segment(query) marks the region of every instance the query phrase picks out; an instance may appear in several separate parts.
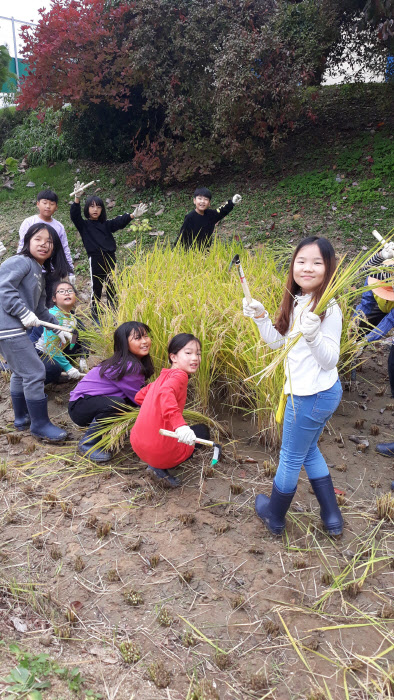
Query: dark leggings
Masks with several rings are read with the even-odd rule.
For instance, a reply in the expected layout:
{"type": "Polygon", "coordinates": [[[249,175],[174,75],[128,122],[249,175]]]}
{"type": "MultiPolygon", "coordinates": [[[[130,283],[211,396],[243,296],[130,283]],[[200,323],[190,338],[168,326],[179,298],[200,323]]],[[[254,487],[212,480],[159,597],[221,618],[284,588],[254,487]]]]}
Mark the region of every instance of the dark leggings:
{"type": "Polygon", "coordinates": [[[74,401],[69,402],[68,410],[70,417],[74,423],[81,427],[86,427],[95,419],[101,419],[115,416],[124,408],[125,404],[130,405],[135,405],[128,401],[119,397],[113,397],[100,395],[96,396],[90,396],[80,397],[80,398],[74,401]]]}
{"type": "MultiPolygon", "coordinates": [[[[197,424],[195,425],[191,425],[190,427],[194,432],[197,438],[203,439],[206,440],[210,440],[210,432],[208,426],[204,424],[197,424]]],[[[195,445],[195,449],[203,448],[204,446],[197,443],[195,445]]]]}
{"type": "Polygon", "coordinates": [[[388,371],[392,397],[394,398],[394,341],[390,351],[388,359],[388,371]]]}

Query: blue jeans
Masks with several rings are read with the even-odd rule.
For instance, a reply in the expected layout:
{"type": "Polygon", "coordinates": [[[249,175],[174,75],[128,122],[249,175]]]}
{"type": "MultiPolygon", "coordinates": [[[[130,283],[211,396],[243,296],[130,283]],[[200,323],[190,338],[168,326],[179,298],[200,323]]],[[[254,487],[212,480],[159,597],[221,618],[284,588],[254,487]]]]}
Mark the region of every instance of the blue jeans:
{"type": "Polygon", "coordinates": [[[342,395],[341,384],[339,380],[329,389],[309,396],[288,396],[285,412],[279,463],[275,479],[275,484],[282,493],[292,493],[296,488],[301,468],[303,464],[310,480],[328,475],[327,465],[317,445],[318,440],[326,423],[332,416],[340,403],[342,395]]]}

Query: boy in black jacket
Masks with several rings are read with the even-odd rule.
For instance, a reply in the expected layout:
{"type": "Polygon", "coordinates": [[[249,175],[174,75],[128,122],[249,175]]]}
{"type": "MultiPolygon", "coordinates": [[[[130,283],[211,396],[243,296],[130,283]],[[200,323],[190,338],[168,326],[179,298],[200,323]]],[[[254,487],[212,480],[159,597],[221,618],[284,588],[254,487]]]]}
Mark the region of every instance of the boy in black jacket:
{"type": "Polygon", "coordinates": [[[189,248],[193,245],[199,248],[205,248],[209,247],[211,243],[215,225],[229,213],[233,209],[235,204],[239,204],[243,198],[237,194],[224,205],[215,210],[209,208],[212,195],[209,189],[203,187],[195,189],[193,200],[196,209],[186,215],[176,242],[176,245],[179,241],[185,248],[189,248]]]}
{"type": "Polygon", "coordinates": [[[133,218],[138,218],[144,215],[148,207],[144,204],[139,204],[131,215],[127,213],[108,220],[103,200],[95,195],[87,197],[84,208],[84,220],[81,214],[80,198],[84,190],[84,185],[77,182],[74,189],[74,201],[70,209],[70,217],[80,234],[89,259],[90,272],[92,288],[91,305],[93,319],[97,320],[97,303],[101,298],[104,283],[106,283],[108,303],[114,308],[115,302],[115,292],[112,281],[111,276],[116,264],[116,243],[113,233],[126,227],[133,218]]]}

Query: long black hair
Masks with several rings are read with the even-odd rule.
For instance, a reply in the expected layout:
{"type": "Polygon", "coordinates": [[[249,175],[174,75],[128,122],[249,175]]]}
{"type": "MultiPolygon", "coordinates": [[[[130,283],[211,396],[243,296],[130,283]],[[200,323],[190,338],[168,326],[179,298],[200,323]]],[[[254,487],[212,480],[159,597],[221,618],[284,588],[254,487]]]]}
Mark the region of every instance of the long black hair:
{"type": "Polygon", "coordinates": [[[180,333],[175,336],[169,341],[168,350],[168,359],[171,365],[172,363],[170,356],[172,354],[176,354],[190,342],[195,340],[201,348],[201,343],[199,339],[192,334],[184,333],[180,333]]]}
{"type": "Polygon", "coordinates": [[[25,235],[22,250],[17,254],[26,256],[34,259],[30,251],[30,242],[32,237],[40,231],[46,229],[51,237],[53,247],[51,256],[43,263],[43,267],[47,273],[51,275],[51,280],[58,279],[66,277],[71,270],[65,255],[63,247],[59,237],[55,229],[50,224],[44,223],[37,223],[30,226],[25,235]]]}
{"type": "Polygon", "coordinates": [[[150,378],[154,372],[154,367],[150,355],[140,358],[130,352],[128,345],[128,340],[131,335],[137,339],[150,334],[150,329],[145,323],[134,321],[122,323],[115,331],[114,334],[114,352],[111,357],[103,361],[100,365],[100,376],[103,377],[106,373],[113,381],[118,381],[123,378],[126,374],[135,373],[142,371],[146,379],[150,378]]]}
{"type": "Polygon", "coordinates": [[[279,312],[274,325],[278,332],[283,335],[288,331],[290,323],[290,318],[294,303],[294,298],[296,294],[300,294],[301,290],[300,286],[294,281],[294,266],[295,260],[300,250],[306,246],[317,244],[325,267],[325,272],[323,280],[319,287],[313,294],[313,301],[311,311],[314,311],[335,271],[336,265],[335,251],[329,240],[323,237],[312,236],[304,239],[299,242],[293,254],[289,270],[287,281],[279,312]]]}
{"type": "Polygon", "coordinates": [[[89,208],[92,204],[96,204],[96,206],[100,206],[102,209],[100,216],[97,220],[101,223],[103,223],[107,220],[107,216],[106,212],[105,205],[102,199],[96,195],[91,195],[86,198],[84,209],[84,215],[86,219],[89,219],[89,208]]]}

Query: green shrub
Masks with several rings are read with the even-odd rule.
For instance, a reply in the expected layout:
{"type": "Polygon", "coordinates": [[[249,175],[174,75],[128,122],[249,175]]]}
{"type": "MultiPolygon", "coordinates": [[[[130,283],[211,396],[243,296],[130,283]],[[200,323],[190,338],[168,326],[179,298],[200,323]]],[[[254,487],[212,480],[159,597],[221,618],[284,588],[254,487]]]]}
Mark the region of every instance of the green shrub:
{"type": "Polygon", "coordinates": [[[5,107],[0,110],[0,150],[5,140],[11,137],[14,129],[23,122],[26,112],[21,111],[17,111],[15,107],[5,107]]]}
{"type": "Polygon", "coordinates": [[[45,164],[49,162],[66,159],[72,155],[72,150],[61,129],[64,114],[61,110],[57,111],[48,108],[44,114],[35,111],[25,114],[23,122],[15,127],[10,136],[3,144],[2,150],[5,156],[20,159],[26,155],[30,166],[45,164]]]}

